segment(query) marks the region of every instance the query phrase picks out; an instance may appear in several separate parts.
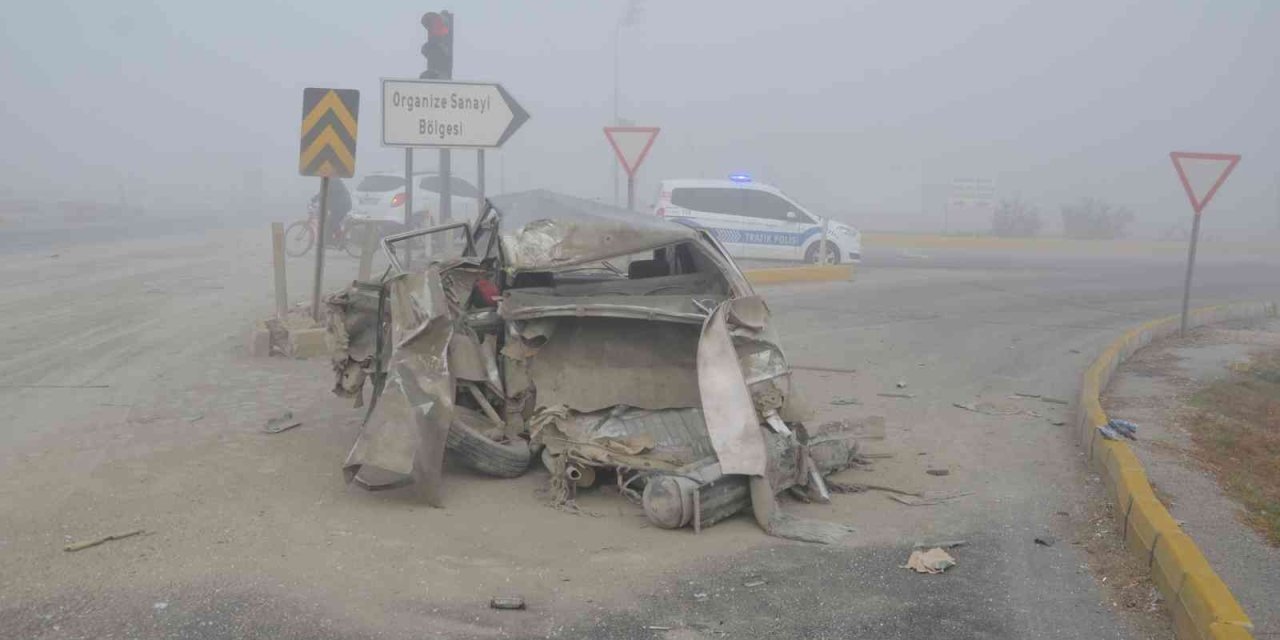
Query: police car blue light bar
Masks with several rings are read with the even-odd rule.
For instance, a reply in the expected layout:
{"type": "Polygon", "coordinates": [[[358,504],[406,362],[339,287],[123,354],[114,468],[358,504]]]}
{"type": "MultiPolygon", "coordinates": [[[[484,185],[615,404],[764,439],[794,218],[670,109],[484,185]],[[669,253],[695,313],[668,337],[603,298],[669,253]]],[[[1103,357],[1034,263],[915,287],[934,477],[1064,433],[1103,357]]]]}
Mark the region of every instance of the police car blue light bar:
{"type": "Polygon", "coordinates": [[[729,176],[731,181],[739,183],[749,183],[753,181],[750,175],[743,173],[736,173],[729,176]]]}

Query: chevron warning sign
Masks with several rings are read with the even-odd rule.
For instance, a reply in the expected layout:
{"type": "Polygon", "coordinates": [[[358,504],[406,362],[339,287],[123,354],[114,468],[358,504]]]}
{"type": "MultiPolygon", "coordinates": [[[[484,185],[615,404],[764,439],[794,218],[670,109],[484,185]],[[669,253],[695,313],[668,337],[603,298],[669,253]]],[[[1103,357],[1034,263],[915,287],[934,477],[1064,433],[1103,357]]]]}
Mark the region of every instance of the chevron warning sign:
{"type": "Polygon", "coordinates": [[[357,129],[359,105],[359,91],[355,90],[320,88],[305,88],[302,115],[299,172],[305,176],[349,178],[353,176],[355,167],[357,129]]]}

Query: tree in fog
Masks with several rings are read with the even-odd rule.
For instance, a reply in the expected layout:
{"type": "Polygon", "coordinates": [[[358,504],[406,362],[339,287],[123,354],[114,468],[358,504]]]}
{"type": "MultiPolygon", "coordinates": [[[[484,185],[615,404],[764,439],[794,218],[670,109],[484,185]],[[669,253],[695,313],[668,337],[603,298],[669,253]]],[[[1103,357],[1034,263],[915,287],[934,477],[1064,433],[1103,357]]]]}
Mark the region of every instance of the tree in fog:
{"type": "Polygon", "coordinates": [[[1004,237],[1030,237],[1038,235],[1043,224],[1037,207],[1024,201],[1020,198],[1015,197],[1001,200],[992,215],[992,233],[997,236],[1004,237]]]}
{"type": "Polygon", "coordinates": [[[1121,237],[1125,234],[1125,229],[1135,218],[1133,212],[1126,208],[1112,205],[1098,198],[1084,197],[1077,201],[1063,206],[1061,211],[1064,235],[1071,238],[1088,239],[1109,239],[1121,237]]]}

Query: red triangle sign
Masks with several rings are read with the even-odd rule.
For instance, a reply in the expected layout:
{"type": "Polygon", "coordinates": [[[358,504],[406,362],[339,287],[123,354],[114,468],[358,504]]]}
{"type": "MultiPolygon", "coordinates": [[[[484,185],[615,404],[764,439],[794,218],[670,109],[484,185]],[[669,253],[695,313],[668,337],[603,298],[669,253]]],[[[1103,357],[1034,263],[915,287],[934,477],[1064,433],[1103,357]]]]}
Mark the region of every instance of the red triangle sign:
{"type": "Polygon", "coordinates": [[[1239,154],[1226,154],[1183,152],[1171,152],[1170,156],[1186,193],[1198,217],[1241,159],[1239,154]]]}
{"type": "Polygon", "coordinates": [[[614,150],[617,157],[629,176],[633,176],[646,157],[661,128],[654,127],[613,126],[604,128],[604,132],[614,150]]]}

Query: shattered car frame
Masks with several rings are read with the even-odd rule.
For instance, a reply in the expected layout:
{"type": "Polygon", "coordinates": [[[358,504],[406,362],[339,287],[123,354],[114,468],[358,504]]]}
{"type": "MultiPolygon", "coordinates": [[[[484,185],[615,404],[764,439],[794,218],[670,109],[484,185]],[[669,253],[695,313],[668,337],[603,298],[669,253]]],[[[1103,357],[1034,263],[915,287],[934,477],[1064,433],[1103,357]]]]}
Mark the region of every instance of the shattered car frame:
{"type": "Polygon", "coordinates": [[[804,488],[817,500],[828,499],[823,476],[848,466],[855,453],[852,436],[843,433],[807,434],[803,424],[805,411],[764,302],[714,237],[700,230],[544,190],[493,198],[475,223],[460,222],[389,236],[381,244],[391,267],[378,283],[360,283],[329,298],[330,328],[340,348],[335,356],[336,393],[361,401],[366,379],[373,379],[372,397],[360,432],[343,468],[349,481],[372,490],[415,484],[430,505],[443,505],[442,470],[445,456],[488,476],[515,477],[539,460],[550,470],[552,502],[573,510],[577,491],[609,478],[660,527],[703,527],[749,507],[765,531],[786,537],[830,543],[845,532],[839,525],[794,519],[780,512],[774,495],[787,488],[804,488]],[[401,255],[414,238],[430,248],[431,261],[401,255]]]}

